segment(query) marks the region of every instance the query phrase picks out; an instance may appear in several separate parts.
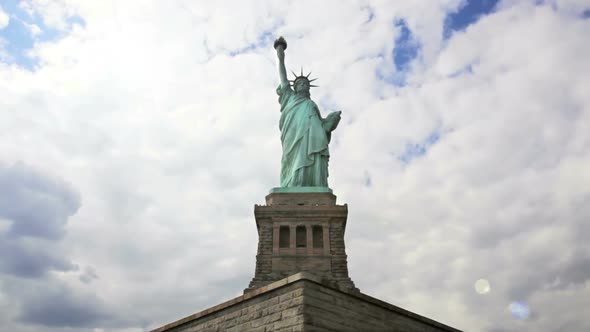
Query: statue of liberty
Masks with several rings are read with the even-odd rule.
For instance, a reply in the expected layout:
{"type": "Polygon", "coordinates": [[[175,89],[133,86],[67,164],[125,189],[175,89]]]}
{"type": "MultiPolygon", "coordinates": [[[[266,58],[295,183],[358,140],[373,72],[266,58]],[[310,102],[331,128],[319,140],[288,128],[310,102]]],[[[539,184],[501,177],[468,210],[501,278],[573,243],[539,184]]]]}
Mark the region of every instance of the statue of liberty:
{"type": "Polygon", "coordinates": [[[280,183],[280,187],[319,187],[328,188],[328,172],[329,150],[328,146],[331,137],[331,133],[337,126],[340,120],[340,111],[331,113],[326,118],[322,118],[317,105],[310,97],[310,88],[315,86],[310,83],[316,79],[309,79],[309,75],[303,75],[303,69],[299,76],[294,73],[295,77],[293,81],[288,80],[284,61],[287,44],[282,36],[276,40],[274,44],[279,62],[279,68],[280,84],[276,91],[279,96],[280,109],[281,113],[279,127],[281,132],[282,152],[280,183]]]}

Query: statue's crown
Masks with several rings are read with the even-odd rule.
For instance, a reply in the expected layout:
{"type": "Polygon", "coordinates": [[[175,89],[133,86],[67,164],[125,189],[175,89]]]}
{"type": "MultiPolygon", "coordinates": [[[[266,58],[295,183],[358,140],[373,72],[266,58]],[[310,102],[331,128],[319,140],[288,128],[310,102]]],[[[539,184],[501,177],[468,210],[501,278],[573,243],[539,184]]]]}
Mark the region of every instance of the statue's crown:
{"type": "MultiPolygon", "coordinates": [[[[291,71],[295,77],[293,80],[289,80],[291,86],[295,86],[296,82],[299,80],[306,80],[311,83],[312,82],[318,79],[316,78],[312,79],[308,79],[311,74],[311,72],[310,72],[306,75],[303,74],[303,68],[301,68],[301,71],[299,77],[295,72],[291,71]]],[[[310,87],[317,87],[319,86],[315,85],[310,84],[310,87]]]]}

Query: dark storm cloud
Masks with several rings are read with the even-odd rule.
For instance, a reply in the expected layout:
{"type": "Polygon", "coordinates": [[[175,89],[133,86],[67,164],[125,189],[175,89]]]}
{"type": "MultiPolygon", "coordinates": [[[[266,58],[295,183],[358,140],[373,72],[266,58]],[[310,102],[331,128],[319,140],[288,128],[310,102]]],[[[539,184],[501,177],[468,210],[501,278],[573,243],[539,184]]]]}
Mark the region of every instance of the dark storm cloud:
{"type": "Polygon", "coordinates": [[[67,288],[62,285],[52,285],[50,281],[43,283],[43,287],[30,291],[23,295],[21,304],[22,310],[19,316],[19,320],[26,323],[55,327],[92,327],[110,320],[113,316],[106,309],[100,299],[93,295],[81,295],[74,293],[71,289],[67,288]]]}
{"type": "Polygon", "coordinates": [[[534,293],[543,289],[564,289],[572,285],[578,285],[583,284],[590,279],[590,255],[580,253],[576,253],[564,258],[564,263],[551,265],[547,262],[545,269],[539,269],[540,263],[531,263],[527,265],[531,267],[526,274],[524,273],[526,277],[517,279],[514,284],[509,290],[510,297],[514,299],[526,299],[534,293]]]}
{"type": "Polygon", "coordinates": [[[520,235],[534,230],[546,225],[549,225],[555,221],[555,216],[546,208],[552,205],[548,196],[540,198],[524,198],[520,200],[516,200],[508,205],[508,203],[502,211],[496,211],[492,214],[483,216],[481,222],[473,227],[472,240],[472,246],[479,249],[487,249],[496,247],[505,241],[509,241],[520,235]]]}
{"type": "Polygon", "coordinates": [[[79,276],[79,280],[83,283],[88,284],[92,282],[94,280],[99,278],[99,277],[94,268],[90,266],[89,266],[84,269],[83,273],[79,276]]]}
{"type": "Polygon", "coordinates": [[[0,237],[0,252],[7,253],[0,258],[0,272],[21,277],[32,278],[37,278],[42,276],[49,270],[67,271],[77,269],[76,265],[72,263],[67,259],[63,257],[51,247],[37,241],[27,241],[10,239],[6,237],[0,237]]]}
{"type": "Polygon", "coordinates": [[[0,217],[13,221],[7,235],[13,238],[27,236],[56,240],[62,237],[64,233],[64,228],[68,218],[74,214],[80,206],[80,197],[67,183],[40,173],[28,167],[20,161],[9,167],[0,164],[0,217]]]}
{"type": "MultiPolygon", "coordinates": [[[[69,286],[63,281],[55,278],[49,271],[77,271],[79,267],[69,260],[61,242],[69,219],[80,208],[80,198],[78,193],[64,181],[36,170],[22,163],[17,163],[11,166],[0,165],[0,218],[8,221],[7,225],[0,234],[0,273],[11,277],[1,278],[0,290],[14,301],[14,306],[18,309],[17,320],[22,323],[55,328],[81,328],[141,326],[146,324],[131,315],[121,316],[104,304],[100,297],[91,292],[86,288],[76,289],[69,286]]],[[[88,284],[99,276],[93,267],[87,266],[79,273],[79,280],[84,284],[88,284]]]]}
{"type": "Polygon", "coordinates": [[[576,253],[568,263],[562,271],[562,274],[560,275],[561,283],[562,288],[572,284],[582,284],[590,279],[590,255],[580,253],[576,253]]]}
{"type": "Polygon", "coordinates": [[[0,234],[0,250],[3,254],[0,258],[0,272],[16,276],[30,278],[37,278],[43,276],[49,270],[67,271],[76,269],[75,265],[65,258],[56,244],[63,235],[68,218],[76,212],[80,205],[79,195],[67,184],[62,181],[41,173],[20,162],[8,167],[0,164],[0,218],[9,220],[9,225],[5,232],[0,234]]]}
{"type": "MultiPolygon", "coordinates": [[[[122,328],[132,326],[146,326],[145,321],[134,312],[122,313],[119,309],[114,309],[112,304],[107,305],[99,294],[86,287],[78,288],[72,287],[65,282],[51,275],[47,275],[42,278],[4,278],[0,284],[0,293],[12,300],[10,305],[17,309],[14,319],[20,323],[35,326],[34,330],[60,330],[64,328],[69,331],[71,329],[78,331],[97,328],[122,328]]],[[[4,314],[0,310],[0,317],[4,314]]],[[[90,268],[86,268],[87,273],[90,268]]]]}
{"type": "Polygon", "coordinates": [[[586,194],[579,197],[574,197],[571,201],[570,208],[569,210],[573,212],[572,218],[575,238],[580,242],[585,243],[587,242],[587,236],[590,232],[590,194],[586,194]]]}

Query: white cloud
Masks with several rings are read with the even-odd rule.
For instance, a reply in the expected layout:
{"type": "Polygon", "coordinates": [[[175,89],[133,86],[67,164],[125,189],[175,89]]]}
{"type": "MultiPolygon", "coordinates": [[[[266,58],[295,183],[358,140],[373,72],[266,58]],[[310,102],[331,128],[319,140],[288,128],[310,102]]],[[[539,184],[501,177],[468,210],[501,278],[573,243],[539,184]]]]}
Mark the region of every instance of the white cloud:
{"type": "MultiPolygon", "coordinates": [[[[0,161],[10,165],[20,160],[37,169],[62,174],[80,193],[82,206],[68,221],[60,248],[82,270],[65,272],[44,282],[71,295],[84,294],[116,312],[135,313],[129,322],[104,321],[87,329],[144,329],[168,322],[239,294],[253,275],[257,237],[251,208],[277,183],[280,160],[276,64],[270,40],[281,33],[288,40],[287,60],[288,68],[313,70],[320,86],[311,93],[325,114],[333,108],[345,113],[331,145],[330,182],[340,202],[349,204],[347,246],[351,276],[362,291],[467,331],[588,330],[582,297],[587,298],[590,249],[586,242],[590,180],[585,170],[590,166],[590,98],[587,93],[590,49],[584,39],[590,21],[571,14],[580,8],[560,2],[558,6],[504,2],[499,10],[443,42],[442,27],[446,13],[455,10],[462,1],[417,1],[392,3],[388,1],[274,3],[230,1],[206,5],[189,2],[152,2],[139,6],[124,2],[30,1],[27,8],[42,15],[47,25],[67,31],[65,38],[37,44],[31,52],[40,59],[40,68],[34,72],[0,64],[0,161]],[[394,87],[376,78],[377,69],[395,70],[390,58],[397,32],[392,22],[402,16],[424,47],[406,87],[394,87]],[[435,129],[442,138],[423,155],[404,165],[398,159],[408,145],[423,142],[435,129]],[[512,301],[524,301],[532,308],[529,320],[516,321],[505,311],[512,301]],[[478,279],[487,279],[492,287],[484,297],[472,288],[478,279]],[[69,29],[68,17],[79,15],[87,24],[69,29]],[[259,38],[265,32],[272,34],[266,41],[259,38]]],[[[16,309],[0,313],[0,325],[14,331],[41,330],[18,321],[16,309]]],[[[0,290],[0,308],[18,294],[0,290]]]]}
{"type": "Polygon", "coordinates": [[[0,235],[8,231],[13,223],[13,221],[2,217],[0,217],[0,235]]]}
{"type": "Polygon", "coordinates": [[[38,36],[42,31],[38,25],[34,24],[28,24],[30,23],[23,22],[23,23],[29,30],[32,36],[38,36]]]}
{"type": "Polygon", "coordinates": [[[31,16],[36,15],[34,14],[40,15],[44,23],[49,27],[63,31],[67,30],[69,26],[69,21],[73,16],[77,15],[77,8],[76,1],[60,0],[53,1],[35,0],[24,0],[19,3],[19,7],[26,11],[31,16]]]}
{"type": "Polygon", "coordinates": [[[9,15],[5,12],[1,6],[0,7],[0,30],[1,30],[8,26],[10,19],[9,15]]]}

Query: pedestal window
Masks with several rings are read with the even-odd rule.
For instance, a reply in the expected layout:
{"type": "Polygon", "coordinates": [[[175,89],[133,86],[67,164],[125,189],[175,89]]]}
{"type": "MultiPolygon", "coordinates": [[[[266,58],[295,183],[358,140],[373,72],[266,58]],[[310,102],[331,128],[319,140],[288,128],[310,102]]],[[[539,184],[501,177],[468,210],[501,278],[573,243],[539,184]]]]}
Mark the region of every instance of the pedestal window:
{"type": "Polygon", "coordinates": [[[316,248],[323,248],[324,246],[323,226],[313,226],[312,230],[313,236],[313,247],[316,248]]]}
{"type": "Polygon", "coordinates": [[[289,248],[290,246],[290,227],[288,226],[281,226],[279,232],[279,248],[289,248]]]}
{"type": "Polygon", "coordinates": [[[297,226],[296,231],[296,248],[305,248],[307,245],[307,239],[306,230],[305,226],[297,226]]]}

